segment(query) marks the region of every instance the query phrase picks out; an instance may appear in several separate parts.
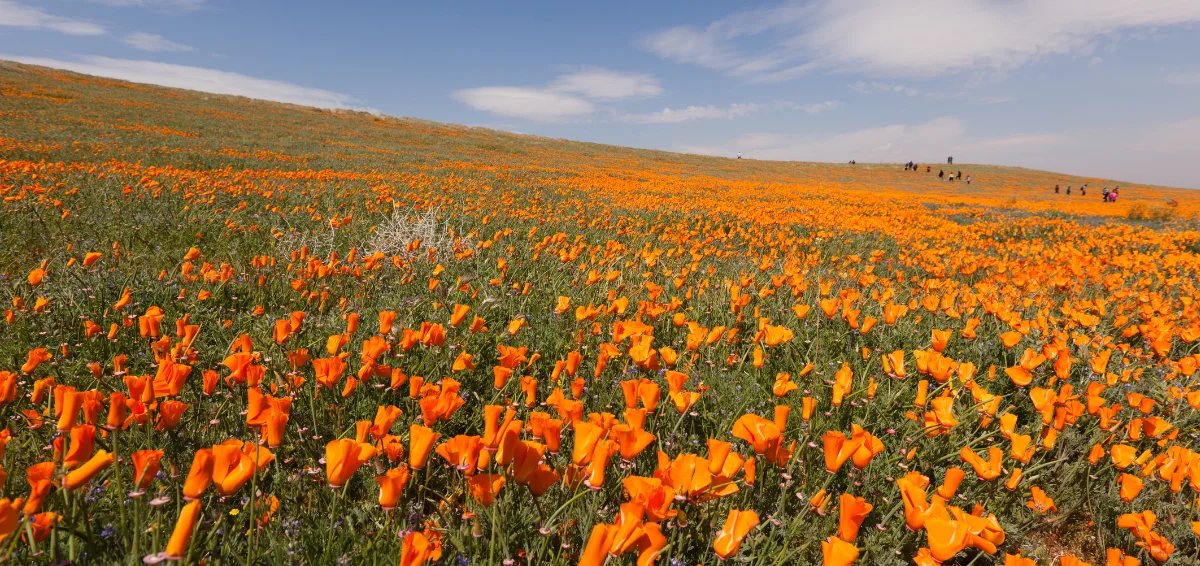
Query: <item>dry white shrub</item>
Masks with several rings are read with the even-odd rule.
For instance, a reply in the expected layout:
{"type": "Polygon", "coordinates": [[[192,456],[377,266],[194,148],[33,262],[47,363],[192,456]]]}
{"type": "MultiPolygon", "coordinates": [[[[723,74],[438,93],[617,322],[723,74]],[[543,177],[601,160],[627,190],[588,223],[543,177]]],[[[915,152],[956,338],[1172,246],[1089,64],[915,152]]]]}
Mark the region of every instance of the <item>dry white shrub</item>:
{"type": "Polygon", "coordinates": [[[454,232],[450,224],[438,220],[440,209],[430,208],[420,212],[405,214],[395,207],[392,215],[386,220],[378,225],[363,249],[369,254],[381,252],[387,255],[409,256],[422,253],[431,248],[440,253],[453,253],[455,244],[454,232]],[[421,243],[420,248],[411,253],[406,251],[409,243],[419,239],[421,243]]]}
{"type": "Polygon", "coordinates": [[[276,242],[276,249],[282,258],[286,260],[293,251],[298,251],[307,246],[310,255],[319,258],[327,258],[335,249],[336,229],[331,225],[327,225],[321,231],[307,232],[296,229],[284,220],[287,225],[287,230],[278,230],[279,235],[276,242]]]}

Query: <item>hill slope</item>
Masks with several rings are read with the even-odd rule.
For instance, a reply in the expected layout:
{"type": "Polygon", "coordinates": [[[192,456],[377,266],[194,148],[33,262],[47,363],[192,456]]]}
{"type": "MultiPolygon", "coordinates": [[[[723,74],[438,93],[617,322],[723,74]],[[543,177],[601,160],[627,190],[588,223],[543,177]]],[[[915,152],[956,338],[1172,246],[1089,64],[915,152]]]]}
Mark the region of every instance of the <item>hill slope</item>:
{"type": "Polygon", "coordinates": [[[5,99],[0,107],[0,150],[11,159],[74,161],[85,152],[92,161],[136,155],[143,164],[191,169],[260,169],[353,171],[418,170],[450,164],[467,168],[516,167],[598,172],[620,176],[631,171],[645,171],[681,179],[694,177],[851,190],[915,192],[936,203],[954,202],[1090,215],[1125,216],[1134,202],[1154,207],[1175,200],[1185,216],[1195,211],[1200,194],[1189,190],[1122,183],[1110,180],[991,165],[957,164],[951,170],[972,176],[972,184],[939,182],[935,174],[944,167],[934,163],[930,172],[906,172],[899,165],[780,162],[720,158],[592,144],[347,111],[333,111],[117,81],[13,63],[0,64],[5,99]],[[1099,187],[1121,185],[1122,203],[1101,205],[1099,187]],[[1052,194],[1054,185],[1074,187],[1072,196],[1052,194]],[[1086,183],[1093,190],[1084,198],[1077,189],[1086,183]]]}

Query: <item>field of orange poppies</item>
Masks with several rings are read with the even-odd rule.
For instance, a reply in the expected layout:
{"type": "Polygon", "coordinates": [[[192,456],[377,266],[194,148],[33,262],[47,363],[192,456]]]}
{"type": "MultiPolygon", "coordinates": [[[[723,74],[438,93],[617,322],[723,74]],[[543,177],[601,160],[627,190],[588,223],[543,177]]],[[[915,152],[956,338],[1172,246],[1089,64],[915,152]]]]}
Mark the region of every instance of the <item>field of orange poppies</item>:
{"type": "Polygon", "coordinates": [[[734,160],[636,150],[158,88],[0,62],[0,310],[0,562],[19,564],[110,563],[492,565],[936,564],[1077,565],[1200,564],[1200,193],[1005,167],[956,165],[973,183],[938,181],[938,169],[734,160]],[[1101,203],[1099,187],[1119,185],[1120,203],[1101,203]]]}

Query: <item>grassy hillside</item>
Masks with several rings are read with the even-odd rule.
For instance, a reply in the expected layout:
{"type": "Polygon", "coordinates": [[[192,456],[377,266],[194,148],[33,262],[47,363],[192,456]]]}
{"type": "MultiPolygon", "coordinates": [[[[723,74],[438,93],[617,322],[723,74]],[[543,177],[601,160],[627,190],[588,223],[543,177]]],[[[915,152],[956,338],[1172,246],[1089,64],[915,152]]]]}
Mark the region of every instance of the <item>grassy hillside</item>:
{"type": "Polygon", "coordinates": [[[971,186],[893,165],[851,165],[726,159],[606,146],[165,89],[3,62],[0,66],[0,310],[0,490],[0,561],[22,564],[94,563],[319,564],[754,564],[1081,564],[1122,558],[1193,565],[1200,550],[1200,233],[1195,228],[1200,192],[1121,183],[1121,202],[1102,204],[1097,188],[1114,182],[1016,168],[961,164],[971,186]],[[1051,189],[1091,185],[1087,198],[1051,189]]]}

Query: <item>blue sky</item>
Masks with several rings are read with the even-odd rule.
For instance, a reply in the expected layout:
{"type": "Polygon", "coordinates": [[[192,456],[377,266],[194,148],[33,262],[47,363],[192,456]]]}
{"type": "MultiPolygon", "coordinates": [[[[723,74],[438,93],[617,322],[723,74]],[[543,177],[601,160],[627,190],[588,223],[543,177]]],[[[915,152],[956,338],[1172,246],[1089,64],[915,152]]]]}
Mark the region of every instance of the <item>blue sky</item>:
{"type": "Polygon", "coordinates": [[[1200,0],[816,0],[754,4],[721,2],[421,2],[341,2],[198,0],[0,0],[0,57],[136,81],[337,108],[350,108],[586,141],[748,158],[835,161],[933,162],[954,154],[956,161],[1018,165],[1139,182],[1200,188],[1200,28],[1200,0]]]}

